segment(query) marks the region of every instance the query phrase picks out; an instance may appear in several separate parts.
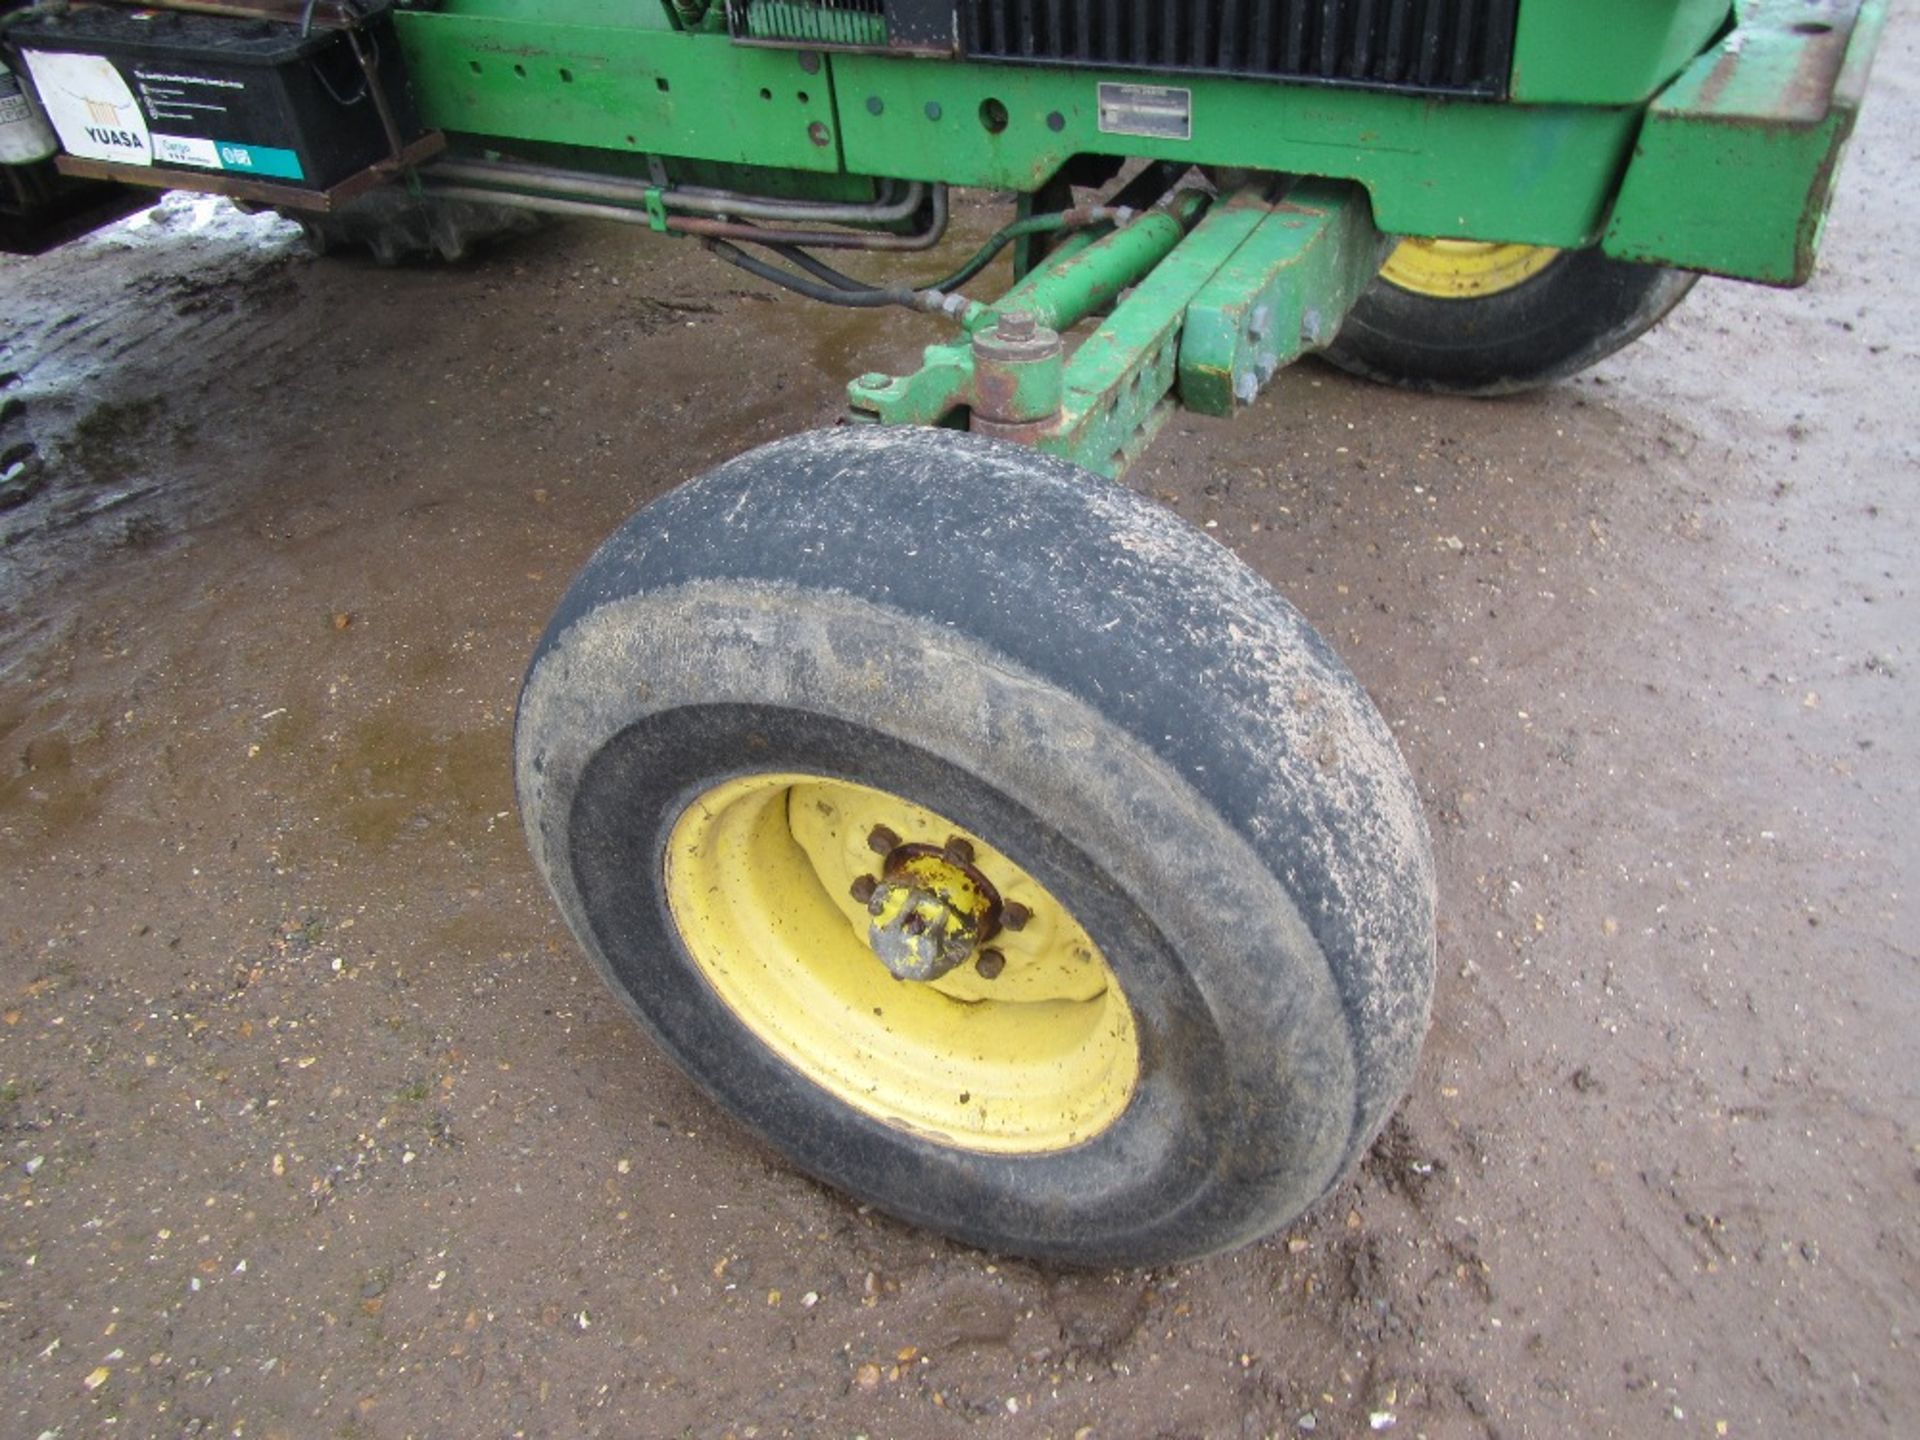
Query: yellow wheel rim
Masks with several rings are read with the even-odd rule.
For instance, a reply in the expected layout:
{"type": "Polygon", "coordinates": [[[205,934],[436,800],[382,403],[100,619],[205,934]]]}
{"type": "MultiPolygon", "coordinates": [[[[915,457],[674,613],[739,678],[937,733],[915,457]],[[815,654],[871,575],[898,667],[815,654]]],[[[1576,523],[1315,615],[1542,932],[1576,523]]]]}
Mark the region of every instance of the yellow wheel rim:
{"type": "Polygon", "coordinates": [[[1412,293],[1443,299],[1479,299],[1514,288],[1545,269],[1562,252],[1551,247],[1445,239],[1406,238],[1398,243],[1379,273],[1390,283],[1412,293]]]}
{"type": "Polygon", "coordinates": [[[888,1124],[967,1149],[1004,1155],[1064,1150],[1100,1134],[1125,1111],[1139,1078],[1139,1049],[1132,1012],[1109,966],[1082,926],[1042,885],[1005,855],[931,811],[869,787],[800,774],[767,774],[729,781],[701,795],[676,821],[667,853],[666,884],[669,908],[690,956],[718,996],[756,1037],[806,1077],[849,1105],[888,1124]],[[928,982],[896,980],[877,955],[871,937],[877,915],[856,896],[855,883],[882,872],[876,834],[919,851],[958,839],[972,848],[971,868],[999,893],[1009,925],[986,937],[972,962],[928,982]]]}

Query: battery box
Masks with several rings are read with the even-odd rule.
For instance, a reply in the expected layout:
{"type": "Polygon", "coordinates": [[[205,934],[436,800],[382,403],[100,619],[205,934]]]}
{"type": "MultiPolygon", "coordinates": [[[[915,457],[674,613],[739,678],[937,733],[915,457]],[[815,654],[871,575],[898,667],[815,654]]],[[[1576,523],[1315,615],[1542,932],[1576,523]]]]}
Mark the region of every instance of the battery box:
{"type": "Polygon", "coordinates": [[[404,145],[421,135],[390,13],[384,6],[373,11],[358,30],[377,79],[370,80],[345,32],[256,19],[94,5],[16,25],[7,36],[26,64],[44,108],[68,155],[107,165],[210,172],[282,186],[324,191],[394,155],[377,99],[383,97],[404,145]]]}

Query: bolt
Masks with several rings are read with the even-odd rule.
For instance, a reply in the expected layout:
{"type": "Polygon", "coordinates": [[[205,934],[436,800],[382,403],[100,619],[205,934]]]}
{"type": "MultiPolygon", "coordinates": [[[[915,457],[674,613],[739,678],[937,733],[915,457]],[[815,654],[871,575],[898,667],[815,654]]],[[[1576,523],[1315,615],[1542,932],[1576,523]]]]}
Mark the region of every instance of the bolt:
{"type": "Polygon", "coordinates": [[[1021,931],[1031,918],[1031,911],[1026,907],[1016,902],[1009,902],[1002,908],[1001,921],[1004,928],[1010,931],[1021,931]]]}
{"type": "Polygon", "coordinates": [[[1264,304],[1256,307],[1250,317],[1248,327],[1249,337],[1256,342],[1264,338],[1271,320],[1271,307],[1264,304]]]}
{"type": "Polygon", "coordinates": [[[1038,324],[1032,312],[1016,311],[1002,314],[995,325],[996,332],[1000,339],[1012,342],[1028,341],[1034,338],[1038,324]]]}
{"type": "Polygon", "coordinates": [[[862,905],[869,905],[873,899],[878,883],[874,877],[863,874],[853,881],[850,891],[853,898],[862,905]]]}
{"type": "Polygon", "coordinates": [[[944,848],[944,858],[956,866],[968,866],[974,863],[975,853],[971,843],[960,837],[956,836],[948,839],[944,848]]]}
{"type": "Polygon", "coordinates": [[[1003,972],[1006,962],[1004,954],[996,949],[988,949],[980,952],[975,963],[976,972],[983,978],[990,981],[996,979],[1003,972]]]}
{"type": "Polygon", "coordinates": [[[870,833],[867,840],[868,847],[876,853],[884,856],[890,853],[900,845],[900,837],[885,825],[878,825],[870,833]]]}

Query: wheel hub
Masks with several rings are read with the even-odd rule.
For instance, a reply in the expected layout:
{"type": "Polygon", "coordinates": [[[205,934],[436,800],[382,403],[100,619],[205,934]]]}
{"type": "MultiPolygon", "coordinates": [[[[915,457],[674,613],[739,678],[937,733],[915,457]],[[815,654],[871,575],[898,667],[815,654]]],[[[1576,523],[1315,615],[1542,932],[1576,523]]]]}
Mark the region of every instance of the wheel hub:
{"type": "Polygon", "coordinates": [[[971,961],[984,977],[993,978],[1005,964],[999,952],[979,948],[1001,930],[1004,906],[997,889],[975,865],[973,847],[961,837],[950,837],[944,846],[901,844],[891,832],[878,828],[869,839],[870,848],[886,851],[882,877],[861,876],[851,889],[854,897],[866,904],[871,919],[867,943],[898,981],[934,982],[971,961]]]}

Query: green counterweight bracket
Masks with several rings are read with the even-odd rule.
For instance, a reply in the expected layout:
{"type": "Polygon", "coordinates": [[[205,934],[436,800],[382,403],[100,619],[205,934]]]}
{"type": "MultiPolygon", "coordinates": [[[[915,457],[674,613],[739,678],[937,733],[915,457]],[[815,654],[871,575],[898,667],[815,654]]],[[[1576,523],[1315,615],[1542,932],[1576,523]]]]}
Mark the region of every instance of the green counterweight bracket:
{"type": "Polygon", "coordinates": [[[1298,186],[1284,201],[1271,201],[1266,186],[1250,187],[1212,205],[1192,191],[1118,232],[1073,238],[997,303],[967,313],[968,340],[927,348],[921,369],[908,376],[864,375],[849,388],[857,416],[888,424],[944,424],[963,414],[970,428],[1063,456],[1114,479],[1136,460],[1178,404],[1220,416],[1252,400],[1282,365],[1330,341],[1360,291],[1377,269],[1383,246],[1359,187],[1318,182],[1298,186]],[[1068,356],[1061,335],[1118,298],[1110,316],[1068,356]]]}
{"type": "Polygon", "coordinates": [[[1365,197],[1352,186],[1312,181],[1295,187],[1210,280],[1187,310],[1180,351],[1178,394],[1184,408],[1224,418],[1252,400],[1281,367],[1331,342],[1360,293],[1378,271],[1389,245],[1373,230],[1365,197]]]}

